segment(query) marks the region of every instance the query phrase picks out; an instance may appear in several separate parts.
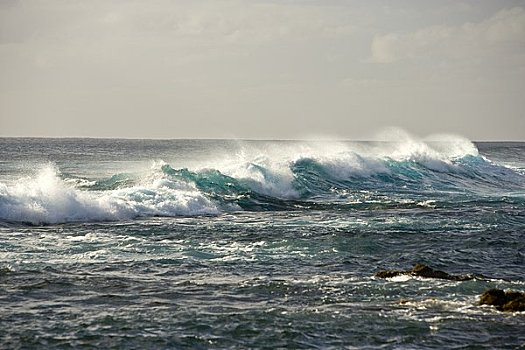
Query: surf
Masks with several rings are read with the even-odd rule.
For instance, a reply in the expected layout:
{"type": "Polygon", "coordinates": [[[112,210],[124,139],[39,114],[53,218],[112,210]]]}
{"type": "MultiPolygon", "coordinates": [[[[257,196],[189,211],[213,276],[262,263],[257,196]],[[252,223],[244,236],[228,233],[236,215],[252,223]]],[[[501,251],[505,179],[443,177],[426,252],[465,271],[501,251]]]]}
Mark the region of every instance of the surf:
{"type": "Polygon", "coordinates": [[[441,135],[420,139],[396,130],[374,141],[362,142],[310,141],[238,142],[235,148],[213,158],[192,160],[188,165],[151,159],[146,170],[129,169],[103,177],[90,178],[63,172],[58,164],[50,163],[32,169],[33,175],[20,177],[12,183],[0,183],[0,220],[33,224],[51,224],[73,222],[120,221],[140,218],[215,215],[228,212],[243,211],[310,210],[364,210],[396,208],[434,208],[453,201],[489,202],[503,198],[520,202],[524,192],[525,175],[520,171],[490,160],[480,154],[474,143],[461,137],[441,135]]]}
{"type": "Polygon", "coordinates": [[[188,215],[208,215],[217,214],[218,210],[213,203],[188,183],[182,183],[160,178],[146,183],[104,191],[97,190],[91,191],[81,190],[61,179],[59,170],[54,165],[48,165],[40,170],[36,177],[23,178],[14,186],[8,187],[4,184],[0,184],[0,218],[5,221],[30,223],[31,224],[52,224],[68,222],[112,221],[127,220],[140,217],[188,215]]]}

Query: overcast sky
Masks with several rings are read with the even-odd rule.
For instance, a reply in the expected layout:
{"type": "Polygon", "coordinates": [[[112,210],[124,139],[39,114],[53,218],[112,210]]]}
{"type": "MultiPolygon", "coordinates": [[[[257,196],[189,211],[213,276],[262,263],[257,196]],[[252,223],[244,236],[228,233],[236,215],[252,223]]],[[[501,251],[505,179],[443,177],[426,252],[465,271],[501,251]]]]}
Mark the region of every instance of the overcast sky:
{"type": "Polygon", "coordinates": [[[0,136],[67,136],[165,138],[252,138],[274,139],[331,136],[347,139],[364,139],[385,127],[397,126],[419,135],[448,132],[462,135],[474,140],[525,140],[525,1],[459,0],[441,1],[249,0],[33,0],[19,1],[1,0],[0,5],[0,136]]]}

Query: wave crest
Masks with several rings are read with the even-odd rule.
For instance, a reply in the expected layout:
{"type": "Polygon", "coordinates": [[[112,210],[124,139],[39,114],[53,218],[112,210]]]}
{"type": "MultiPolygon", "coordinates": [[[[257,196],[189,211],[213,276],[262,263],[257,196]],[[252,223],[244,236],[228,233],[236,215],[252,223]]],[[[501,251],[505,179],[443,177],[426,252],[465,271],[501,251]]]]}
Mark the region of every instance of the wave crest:
{"type": "Polygon", "coordinates": [[[494,163],[479,155],[476,147],[468,140],[450,136],[441,136],[426,140],[412,138],[406,134],[391,135],[388,140],[355,143],[333,142],[280,142],[245,145],[235,154],[205,162],[191,168],[174,168],[164,161],[153,162],[151,169],[141,173],[119,173],[103,179],[72,178],[64,175],[53,165],[44,166],[35,176],[21,179],[14,185],[0,184],[0,220],[36,224],[46,223],[81,222],[119,220],[129,220],[137,217],[215,215],[225,211],[238,210],[263,211],[272,210],[321,209],[336,206],[343,208],[368,208],[382,206],[414,206],[418,203],[433,203],[417,207],[432,207],[452,194],[474,196],[506,195],[511,192],[523,193],[525,179],[522,173],[494,163]]]}
{"type": "Polygon", "coordinates": [[[24,222],[33,224],[94,221],[121,220],[149,216],[205,215],[218,213],[217,207],[190,184],[180,184],[172,180],[160,178],[155,180],[146,186],[142,185],[107,191],[83,191],[68,184],[60,178],[60,174],[56,167],[50,165],[41,169],[36,177],[22,179],[14,186],[8,187],[4,184],[0,184],[0,218],[7,221],[24,222]]]}

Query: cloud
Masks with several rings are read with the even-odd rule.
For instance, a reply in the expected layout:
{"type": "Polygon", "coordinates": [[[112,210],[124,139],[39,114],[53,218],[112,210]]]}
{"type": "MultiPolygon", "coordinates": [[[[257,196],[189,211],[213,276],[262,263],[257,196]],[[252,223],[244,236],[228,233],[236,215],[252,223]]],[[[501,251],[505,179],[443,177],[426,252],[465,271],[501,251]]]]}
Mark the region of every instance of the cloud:
{"type": "Polygon", "coordinates": [[[457,131],[483,130],[482,119],[492,120],[496,114],[498,126],[512,136],[520,131],[524,99],[520,95],[525,81],[524,6],[502,10],[503,5],[489,0],[447,0],[435,3],[407,0],[395,5],[387,1],[319,0],[98,0],[83,1],[61,0],[0,0],[0,123],[3,135],[90,135],[148,137],[216,137],[230,132],[247,137],[287,137],[297,135],[298,130],[347,130],[359,136],[362,131],[386,124],[415,125],[424,132],[429,129],[462,123],[457,131]]]}
{"type": "Polygon", "coordinates": [[[438,57],[453,59],[458,59],[479,55],[483,56],[500,55],[503,51],[514,52],[525,52],[525,10],[519,6],[514,8],[501,10],[488,19],[476,23],[468,22],[459,26],[439,25],[431,26],[409,33],[390,33],[374,36],[371,45],[371,61],[378,63],[392,63],[398,61],[438,57]]]}
{"type": "Polygon", "coordinates": [[[103,1],[75,2],[60,0],[34,0],[36,1],[14,3],[8,6],[0,4],[0,17],[2,21],[1,39],[3,43],[10,42],[25,42],[49,40],[66,41],[112,38],[120,40],[132,38],[156,37],[176,39],[190,38],[194,40],[205,39],[218,40],[222,43],[243,41],[250,42],[262,42],[286,37],[323,36],[339,35],[353,29],[342,16],[338,16],[337,8],[328,7],[320,11],[318,6],[298,5],[288,3],[230,0],[180,1],[156,0],[149,1],[146,6],[143,1],[103,1]]]}
{"type": "Polygon", "coordinates": [[[83,71],[85,67],[115,66],[122,67],[127,66],[130,71],[159,70],[154,67],[184,66],[206,62],[216,66],[226,61],[235,63],[247,56],[260,57],[260,51],[275,52],[274,56],[292,52],[293,45],[306,45],[313,47],[312,43],[349,36],[354,28],[338,7],[303,4],[288,2],[226,0],[179,1],[153,0],[146,4],[142,1],[134,0],[92,1],[35,0],[15,2],[8,5],[0,3],[0,59],[6,62],[0,70],[21,71],[29,69],[56,69],[71,66],[83,71]]]}

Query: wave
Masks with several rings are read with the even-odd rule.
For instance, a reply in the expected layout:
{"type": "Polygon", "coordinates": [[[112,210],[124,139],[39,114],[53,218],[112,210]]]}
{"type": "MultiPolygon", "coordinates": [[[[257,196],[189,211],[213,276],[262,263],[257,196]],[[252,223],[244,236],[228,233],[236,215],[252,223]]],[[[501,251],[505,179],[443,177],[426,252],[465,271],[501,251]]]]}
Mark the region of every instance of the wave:
{"type": "Polygon", "coordinates": [[[21,179],[17,185],[8,188],[5,184],[0,184],[0,218],[7,221],[31,223],[31,224],[122,220],[140,217],[158,216],[201,215],[218,214],[218,208],[192,185],[188,183],[182,183],[160,178],[147,184],[105,191],[86,191],[73,187],[61,178],[58,170],[53,166],[48,166],[39,171],[38,177],[21,179]]]}
{"type": "Polygon", "coordinates": [[[461,138],[443,137],[438,140],[419,140],[398,136],[396,140],[362,143],[313,142],[307,143],[270,143],[261,148],[245,145],[234,155],[205,162],[191,169],[174,167],[164,162],[154,162],[150,170],[142,174],[121,173],[97,180],[80,179],[65,175],[54,165],[46,165],[35,176],[21,179],[13,185],[0,184],[0,220],[35,224],[127,220],[141,217],[215,215],[225,212],[241,210],[256,211],[321,209],[432,208],[454,196],[485,197],[524,193],[525,176],[520,172],[494,163],[479,155],[477,148],[469,141],[461,138]]]}

